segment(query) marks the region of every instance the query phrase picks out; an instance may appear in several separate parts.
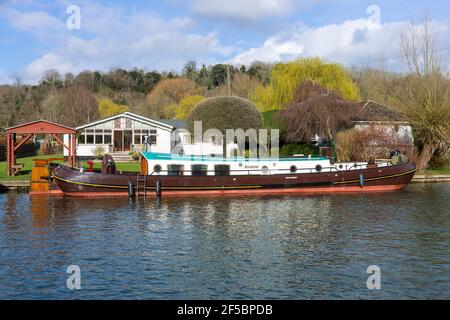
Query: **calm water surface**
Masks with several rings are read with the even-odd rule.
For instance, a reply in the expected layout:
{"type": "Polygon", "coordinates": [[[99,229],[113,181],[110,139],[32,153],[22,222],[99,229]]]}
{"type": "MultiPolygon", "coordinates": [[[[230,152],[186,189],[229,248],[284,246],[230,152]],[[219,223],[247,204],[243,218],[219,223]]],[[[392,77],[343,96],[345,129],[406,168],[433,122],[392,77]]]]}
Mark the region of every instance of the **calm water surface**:
{"type": "Polygon", "coordinates": [[[0,195],[0,299],[213,299],[266,299],[309,299],[330,298],[361,299],[450,298],[450,184],[410,185],[405,191],[385,194],[321,196],[195,198],[131,200],[125,198],[107,199],[86,199],[35,197],[31,198],[26,194],[8,193],[0,195]],[[66,286],[68,265],[78,265],[81,269],[81,290],[71,292],[66,286]],[[367,290],[368,265],[378,265],[381,269],[381,290],[367,290]]]}

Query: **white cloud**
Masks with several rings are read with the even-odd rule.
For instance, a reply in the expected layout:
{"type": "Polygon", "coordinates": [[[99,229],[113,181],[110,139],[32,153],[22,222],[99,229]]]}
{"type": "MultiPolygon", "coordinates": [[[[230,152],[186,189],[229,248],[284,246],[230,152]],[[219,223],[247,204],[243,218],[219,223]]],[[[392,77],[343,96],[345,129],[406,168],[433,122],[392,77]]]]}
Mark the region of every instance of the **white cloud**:
{"type": "Polygon", "coordinates": [[[122,13],[113,8],[103,10],[97,5],[82,8],[82,30],[84,37],[78,36],[79,33],[74,32],[69,36],[59,38],[55,47],[30,63],[22,71],[22,76],[26,82],[35,82],[39,80],[45,71],[53,68],[58,70],[62,73],[70,72],[77,73],[86,69],[106,71],[114,67],[130,68],[135,67],[141,67],[146,69],[171,70],[180,70],[186,61],[193,59],[202,62],[208,63],[213,56],[222,57],[235,52],[232,47],[225,47],[220,44],[217,33],[202,34],[192,31],[195,24],[191,19],[185,18],[166,19],[152,12],[139,12],[128,15],[122,13]]]}
{"type": "Polygon", "coordinates": [[[222,0],[196,0],[192,2],[191,7],[192,13],[207,17],[243,22],[253,22],[268,17],[280,16],[285,15],[293,11],[294,6],[292,0],[222,0]]]}
{"type": "Polygon", "coordinates": [[[42,11],[35,11],[25,12],[19,11],[15,9],[10,8],[5,11],[2,15],[6,16],[10,23],[13,28],[23,31],[31,32],[38,35],[45,34],[51,34],[51,33],[64,31],[65,27],[64,23],[60,20],[50,15],[46,12],[42,11]]]}
{"type": "MultiPolygon", "coordinates": [[[[399,35],[409,23],[405,22],[396,22],[381,24],[376,24],[372,21],[363,19],[345,21],[341,24],[333,24],[314,28],[302,26],[297,26],[282,32],[266,40],[262,46],[249,49],[235,57],[232,61],[237,64],[249,64],[254,61],[259,60],[269,62],[274,62],[290,60],[299,57],[305,57],[316,56],[348,65],[369,61],[380,61],[384,58],[394,68],[398,69],[401,59],[391,59],[399,56],[397,44],[399,35]]],[[[436,23],[436,29],[440,31],[441,39],[448,39],[450,30],[448,25],[436,23]]]]}

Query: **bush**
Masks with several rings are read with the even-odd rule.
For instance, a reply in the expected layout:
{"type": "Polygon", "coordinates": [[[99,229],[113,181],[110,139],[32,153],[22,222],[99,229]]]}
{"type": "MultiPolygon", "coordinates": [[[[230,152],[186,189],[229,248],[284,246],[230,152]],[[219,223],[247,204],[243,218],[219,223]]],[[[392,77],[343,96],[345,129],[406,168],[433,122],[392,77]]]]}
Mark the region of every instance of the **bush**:
{"type": "Polygon", "coordinates": [[[310,155],[318,155],[318,148],[312,145],[308,144],[286,144],[281,147],[280,152],[280,156],[284,157],[291,156],[299,154],[310,155]]]}
{"type": "Polygon", "coordinates": [[[371,159],[381,158],[386,159],[388,151],[398,150],[409,157],[411,159],[413,156],[411,149],[411,143],[408,137],[400,137],[394,134],[385,128],[371,125],[365,128],[355,128],[340,132],[337,134],[336,145],[336,155],[338,161],[367,161],[371,159]]]}
{"type": "Polygon", "coordinates": [[[210,129],[218,129],[225,135],[227,129],[241,129],[245,131],[252,128],[256,130],[260,129],[262,126],[262,115],[253,103],[249,100],[233,96],[220,96],[202,100],[193,110],[188,117],[188,126],[190,131],[193,132],[193,127],[194,121],[202,121],[203,125],[203,131],[210,129]]]}
{"type": "Polygon", "coordinates": [[[106,152],[104,148],[105,147],[99,146],[96,147],[92,149],[94,150],[92,150],[94,154],[97,159],[101,159],[105,154],[106,152]]]}

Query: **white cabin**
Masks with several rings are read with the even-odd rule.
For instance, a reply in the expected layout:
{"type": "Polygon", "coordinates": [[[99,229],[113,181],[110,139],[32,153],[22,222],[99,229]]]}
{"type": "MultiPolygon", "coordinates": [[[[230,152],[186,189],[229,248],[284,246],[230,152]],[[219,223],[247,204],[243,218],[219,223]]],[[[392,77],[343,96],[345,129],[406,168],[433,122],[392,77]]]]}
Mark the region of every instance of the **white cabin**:
{"type": "MultiPolygon", "coordinates": [[[[164,175],[181,176],[185,175],[204,176],[210,175],[214,176],[243,175],[262,175],[304,173],[327,172],[334,172],[345,168],[339,168],[331,163],[329,158],[321,157],[299,157],[274,159],[268,158],[245,158],[241,157],[225,158],[180,155],[155,153],[151,152],[142,152],[141,165],[141,174],[146,175],[159,174],[164,175]]],[[[359,169],[366,168],[366,162],[357,164],[359,169]]],[[[347,164],[347,170],[355,164],[347,164]]]]}

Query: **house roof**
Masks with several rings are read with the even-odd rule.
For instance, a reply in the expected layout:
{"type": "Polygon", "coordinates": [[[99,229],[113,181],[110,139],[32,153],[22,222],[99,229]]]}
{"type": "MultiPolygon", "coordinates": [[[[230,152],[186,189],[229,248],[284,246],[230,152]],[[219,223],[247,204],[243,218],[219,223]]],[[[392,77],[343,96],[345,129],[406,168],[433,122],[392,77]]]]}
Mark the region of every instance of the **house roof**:
{"type": "Polygon", "coordinates": [[[76,133],[76,129],[70,127],[55,123],[45,120],[39,120],[23,124],[8,128],[6,130],[7,133],[33,134],[43,133],[43,134],[47,133],[56,134],[72,134],[76,133]]]}
{"type": "Polygon", "coordinates": [[[378,103],[370,100],[360,102],[361,107],[362,107],[360,115],[358,117],[360,121],[381,122],[404,122],[408,120],[406,116],[390,107],[378,103]]]}
{"type": "Polygon", "coordinates": [[[164,123],[173,127],[177,129],[186,129],[187,127],[187,122],[183,120],[162,119],[160,119],[156,120],[163,123],[164,123]]]}
{"type": "Polygon", "coordinates": [[[169,131],[175,130],[173,126],[160,121],[159,121],[144,117],[140,115],[129,112],[125,112],[107,118],[83,125],[76,128],[77,130],[81,130],[90,127],[107,122],[123,117],[142,122],[161,129],[169,131]]]}

